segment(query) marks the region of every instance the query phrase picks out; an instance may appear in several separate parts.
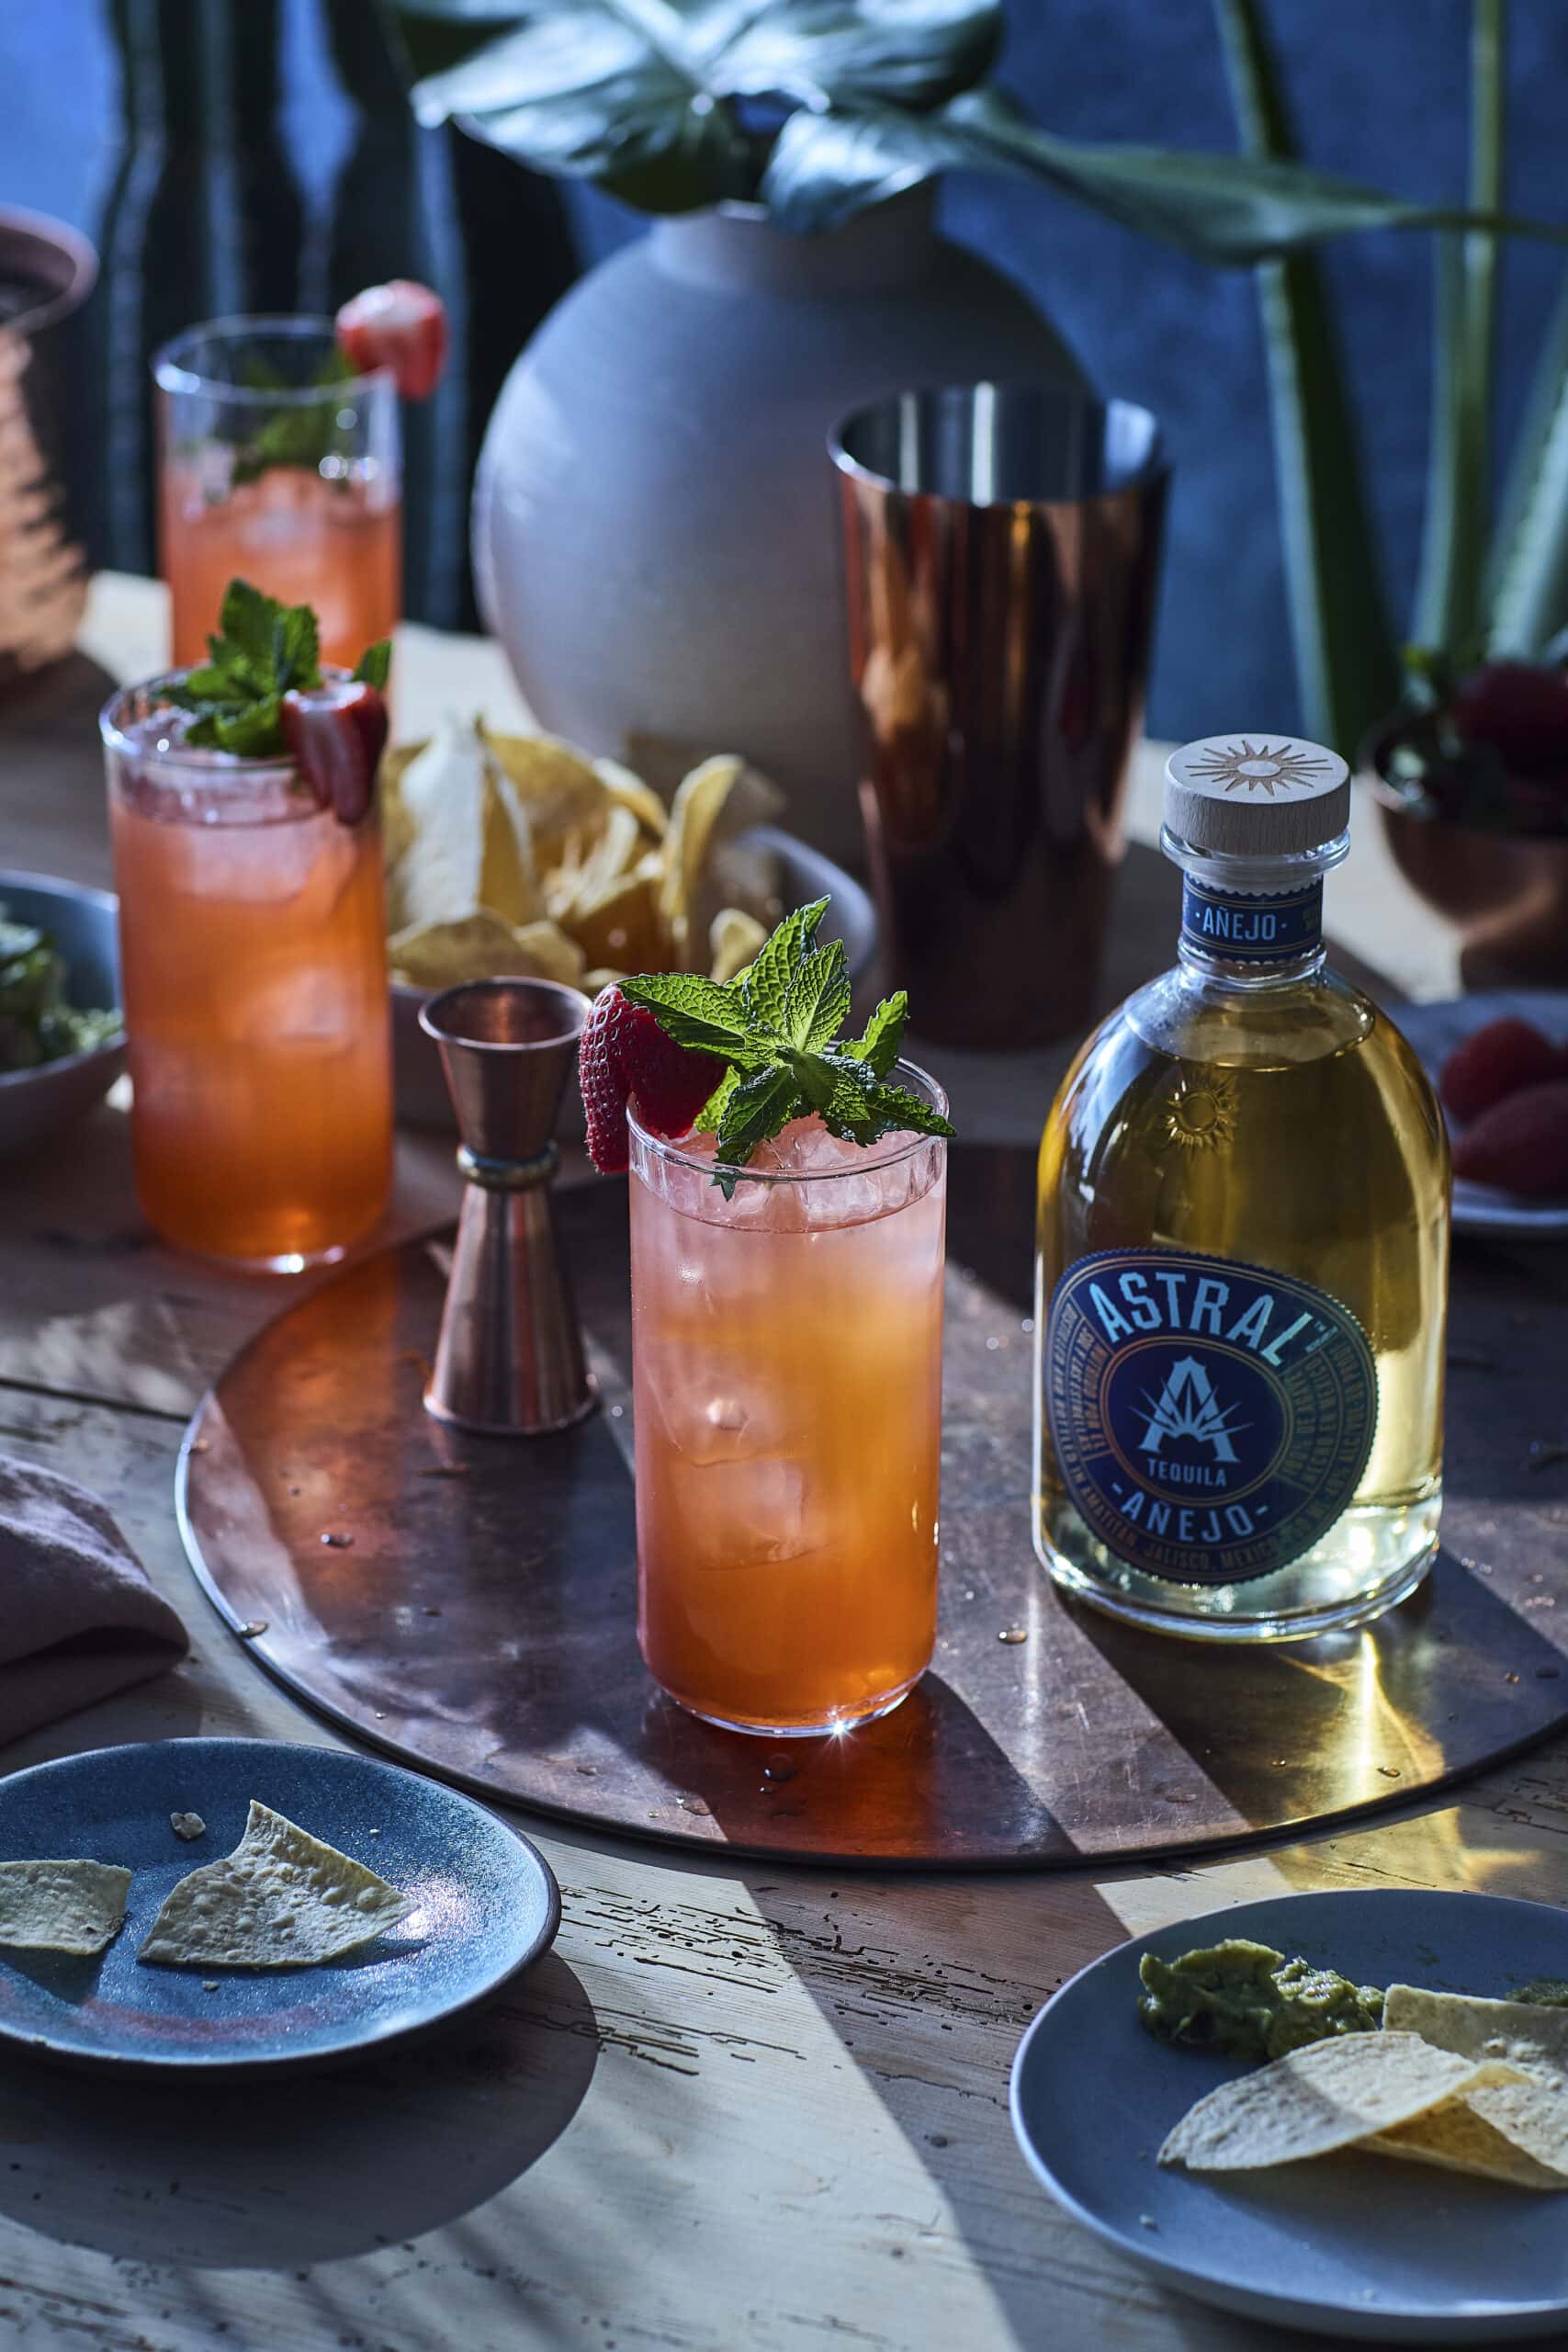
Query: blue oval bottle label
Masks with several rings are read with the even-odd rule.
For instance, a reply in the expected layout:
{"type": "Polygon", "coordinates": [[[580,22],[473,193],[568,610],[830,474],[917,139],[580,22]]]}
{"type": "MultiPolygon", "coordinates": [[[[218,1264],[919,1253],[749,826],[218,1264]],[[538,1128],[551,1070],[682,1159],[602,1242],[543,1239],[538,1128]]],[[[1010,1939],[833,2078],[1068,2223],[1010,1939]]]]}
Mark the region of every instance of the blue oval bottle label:
{"type": "Polygon", "coordinates": [[[1345,1306],[1315,1287],[1242,1262],[1171,1250],[1104,1251],[1077,1261],[1057,1283],[1050,1306],[1043,1377],[1046,1420],[1064,1482],[1089,1530],[1118,1557],[1142,1572],[1177,1583],[1211,1586],[1247,1581],[1279,1569],[1312,1548],[1350,1502],[1369,1461],[1377,1417],[1376,1367],[1361,1325],[1345,1306]]]}

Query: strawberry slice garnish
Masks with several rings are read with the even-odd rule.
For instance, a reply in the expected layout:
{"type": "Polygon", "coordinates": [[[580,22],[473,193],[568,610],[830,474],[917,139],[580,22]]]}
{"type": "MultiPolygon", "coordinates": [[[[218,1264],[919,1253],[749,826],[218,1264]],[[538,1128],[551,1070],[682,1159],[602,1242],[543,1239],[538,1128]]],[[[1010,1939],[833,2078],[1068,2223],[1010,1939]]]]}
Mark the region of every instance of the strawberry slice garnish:
{"type": "Polygon", "coordinates": [[[447,347],[447,314],[439,295],[414,280],[398,279],[367,288],[345,302],[335,315],[337,344],[356,370],[364,374],[385,367],[394,372],[400,395],[411,401],[424,401],[433,391],[441,376],[447,347]]]}
{"type": "Polygon", "coordinates": [[[666,1137],[684,1135],[724,1076],[716,1057],[682,1047],[665,1034],[651,1012],[629,1003],[615,985],[599,994],[580,1040],[580,1080],[586,1114],[588,1151],[594,1165],[602,1173],[626,1172],[629,1164],[628,1106],[634,1108],[640,1125],[650,1133],[666,1137]]]}
{"type": "Polygon", "coordinates": [[[287,748],[322,810],[331,809],[344,825],[355,825],[369,809],[378,765],[387,739],[389,721],[385,700],[376,686],[361,679],[334,679],[318,687],[290,690],[282,698],[278,718],[287,748]]]}

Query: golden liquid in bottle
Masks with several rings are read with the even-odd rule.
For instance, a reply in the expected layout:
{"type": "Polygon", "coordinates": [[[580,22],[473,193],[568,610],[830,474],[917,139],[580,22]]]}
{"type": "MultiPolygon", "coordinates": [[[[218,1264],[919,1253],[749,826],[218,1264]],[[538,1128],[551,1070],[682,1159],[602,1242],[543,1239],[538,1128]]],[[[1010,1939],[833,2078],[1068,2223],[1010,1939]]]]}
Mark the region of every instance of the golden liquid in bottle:
{"type": "Polygon", "coordinates": [[[1266,1574],[1224,1585],[1181,1584],[1126,1564],[1092,1532],[1067,1493],[1046,1423],[1037,1366],[1035,1546],[1055,1578],[1116,1613],[1192,1635],[1280,1640],[1364,1620],[1404,1596],[1422,1577],[1435,1546],[1441,1496],[1441,1438],[1450,1171],[1444,1125],[1430,1086],[1404,1039],[1365,997],[1319,969],[1263,988],[1174,972],[1140,991],[1088,1042],[1063,1083],[1044,1130],[1039,1163],[1036,1350],[1044,1349],[1049,1302],[1062,1274],[1086,1255],[1113,1250],[1188,1251],[1274,1272],[1325,1292],[1358,1318],[1376,1367],[1376,1421],[1370,1456],[1348,1506],[1309,1551],[1266,1574]]]}

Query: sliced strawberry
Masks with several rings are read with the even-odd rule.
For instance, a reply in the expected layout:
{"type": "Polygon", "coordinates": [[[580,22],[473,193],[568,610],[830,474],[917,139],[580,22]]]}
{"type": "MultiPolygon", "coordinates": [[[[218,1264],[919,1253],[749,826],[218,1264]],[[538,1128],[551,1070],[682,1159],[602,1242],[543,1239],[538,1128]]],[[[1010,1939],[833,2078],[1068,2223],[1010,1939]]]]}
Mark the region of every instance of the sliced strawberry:
{"type": "Polygon", "coordinates": [[[1560,670],[1521,661],[1500,661],[1484,665],[1461,680],[1453,697],[1453,721],[1463,741],[1491,745],[1501,756],[1511,775],[1541,780],[1568,776],[1568,680],[1560,670]]]}
{"type": "Polygon", "coordinates": [[[1536,1197],[1568,1197],[1568,1076],[1517,1091],[1487,1109],[1466,1129],[1454,1145],[1453,1162],[1456,1175],[1536,1197]]]}
{"type": "Polygon", "coordinates": [[[398,279],[367,288],[345,302],[336,314],[336,341],[353,366],[362,373],[387,367],[394,372],[400,395],[411,401],[423,401],[434,390],[443,370],[447,346],[447,324],[445,306],[437,294],[414,280],[398,279]]]}
{"type": "Polygon", "coordinates": [[[1489,1023],[1461,1042],[1446,1059],[1440,1076],[1440,1090],[1445,1105],[1461,1121],[1471,1121],[1513,1091],[1568,1074],[1568,1053],[1557,1048],[1529,1022],[1507,1016],[1489,1023]]]}
{"type": "Polygon", "coordinates": [[[344,825],[355,825],[369,809],[378,764],[387,739],[389,722],[386,703],[378,689],[364,680],[328,680],[320,689],[292,689],[281,698],[280,727],[290,755],[323,810],[331,808],[344,825]]]}
{"type": "Polygon", "coordinates": [[[625,1172],[629,1164],[628,1104],[647,1131],[663,1136],[683,1136],[724,1075],[718,1058],[681,1047],[666,1035],[650,1011],[631,1005],[614,985],[599,994],[580,1041],[580,1080],[586,1114],[588,1149],[593,1164],[603,1173],[625,1172]]]}

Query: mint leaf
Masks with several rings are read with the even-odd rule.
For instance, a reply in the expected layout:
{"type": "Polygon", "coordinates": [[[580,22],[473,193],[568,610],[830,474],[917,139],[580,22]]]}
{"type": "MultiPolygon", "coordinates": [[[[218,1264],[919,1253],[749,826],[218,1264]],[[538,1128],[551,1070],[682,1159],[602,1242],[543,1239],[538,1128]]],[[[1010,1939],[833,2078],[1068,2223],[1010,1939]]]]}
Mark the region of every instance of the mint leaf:
{"type": "Polygon", "coordinates": [[[331,398],[332,388],[353,379],[356,370],[335,343],[307,387],[291,387],[281,374],[254,355],[247,360],[243,378],[255,390],[320,390],[320,401],[288,401],[264,411],[248,442],[237,448],[231,479],[236,487],[255,481],[274,466],[291,466],[320,476],[322,460],[333,457],[345,461],[344,470],[333,477],[339,490],[346,490],[350,477],[345,463],[354,458],[352,411],[345,425],[341,402],[331,398]]]}
{"type": "Polygon", "coordinates": [[[901,990],[879,1003],[861,1038],[845,1046],[841,1052],[868,1066],[877,1078],[886,1078],[897,1060],[908,1015],[908,992],[901,990]]]}
{"type": "Polygon", "coordinates": [[[817,929],[829,901],[825,898],[795,910],[780,924],[758,952],[742,983],[747,1007],[753,1022],[784,1034],[784,1007],[798,965],[812,947],[817,929]]]}
{"type": "Polygon", "coordinates": [[[295,687],[313,688],[321,685],[319,626],[312,607],[305,605],[279,611],[274,625],[274,673],[286,691],[295,687]]]}
{"type": "MultiPolygon", "coordinates": [[[[716,1133],[720,1159],[733,1169],[743,1167],[759,1144],[779,1134],[800,1111],[799,1091],[793,1072],[784,1066],[765,1067],[740,1080],[728,1101],[716,1133]]],[[[732,1195],[734,1174],[724,1187],[727,1199],[732,1195]]]]}
{"type": "Polygon", "coordinates": [[[725,1074],[716,1090],[693,1123],[694,1131],[701,1133],[716,1132],[721,1125],[725,1110],[732,1095],[740,1082],[741,1073],[732,1066],[725,1074]]]}
{"type": "Polygon", "coordinates": [[[673,973],[630,978],[621,984],[626,1000],[654,1013],[661,1028],[675,1042],[690,1049],[752,1062],[761,1057],[751,1046],[751,1032],[744,1003],[735,985],[716,982],[700,975],[673,973]]]}
{"type": "MultiPolygon", "coordinates": [[[[287,607],[243,579],[234,578],[223,594],[219,633],[209,638],[209,661],[168,685],[168,699],[178,707],[197,714],[183,738],[192,747],[216,749],[246,757],[271,757],[284,752],[280,709],[285,694],[321,687],[319,621],[309,605],[287,607]]],[[[387,679],[390,647],[384,641],[369,649],[355,674],[379,689],[387,679]]]]}
{"type": "Polygon", "coordinates": [[[254,667],[258,674],[271,676],[274,667],[275,627],[285,610],[279,603],[243,578],[235,577],[230,581],[220,609],[219,636],[208,639],[214,668],[231,669],[240,661],[254,667]]]}
{"type": "Polygon", "coordinates": [[[815,1116],[837,1137],[866,1146],[894,1132],[949,1136],[953,1126],[918,1095],[890,1082],[908,1008],[903,991],[880,1003],[859,1040],[834,1042],[851,1007],[852,989],[842,943],[816,945],[816,933],[829,902],[822,899],[789,916],[764,944],[748,971],[726,984],[691,974],[646,975],[621,983],[626,1001],[651,1012],[669,1037],[686,1048],[710,1054],[728,1066],[694,1122],[697,1131],[715,1134],[718,1161],[713,1176],[728,1199],[756,1148],[797,1118],[815,1116]]]}
{"type": "Polygon", "coordinates": [[[843,944],[837,941],[812,950],[799,962],[785,995],[779,1024],[793,1045],[803,1051],[817,1052],[828,1045],[837,1034],[850,1011],[852,990],[843,944]]]}
{"type": "Polygon", "coordinates": [[[955,1131],[951,1123],[915,1093],[902,1088],[877,1083],[870,1090],[867,1100],[874,1119],[877,1124],[877,1136],[900,1132],[910,1132],[933,1136],[952,1136],[955,1131]]]}
{"type": "Polygon", "coordinates": [[[353,673],[354,679],[367,683],[378,691],[384,691],[389,678],[391,656],[391,641],[384,639],[370,646],[362,656],[353,673]]]}

